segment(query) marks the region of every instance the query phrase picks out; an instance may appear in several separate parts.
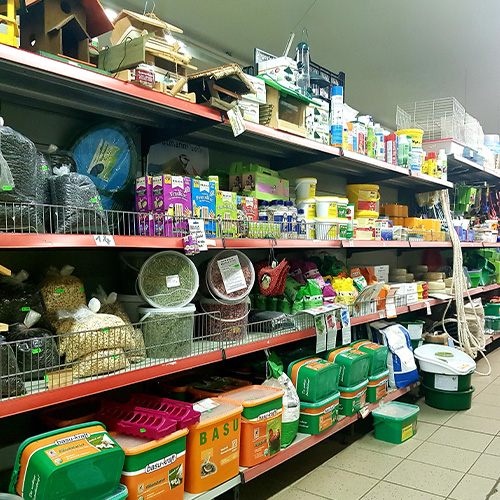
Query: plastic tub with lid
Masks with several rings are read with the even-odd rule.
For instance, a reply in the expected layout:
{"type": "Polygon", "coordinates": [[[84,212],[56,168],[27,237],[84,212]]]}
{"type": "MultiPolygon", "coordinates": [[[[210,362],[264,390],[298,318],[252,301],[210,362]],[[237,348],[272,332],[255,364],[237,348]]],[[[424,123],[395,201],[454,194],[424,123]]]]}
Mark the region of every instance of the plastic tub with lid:
{"type": "Polygon", "coordinates": [[[338,219],[338,208],[339,198],[335,196],[315,196],[316,208],[316,216],[321,218],[338,219]]]}
{"type": "Polygon", "coordinates": [[[379,214],[379,203],[380,197],[378,185],[370,184],[353,184],[346,186],[346,190],[348,201],[354,204],[355,218],[363,217],[366,218],[377,218],[379,214]]]}
{"type": "Polygon", "coordinates": [[[318,357],[307,357],[292,362],[288,367],[288,375],[297,390],[298,395],[301,401],[315,403],[323,400],[327,397],[337,392],[338,388],[340,366],[318,357]]]}
{"type": "Polygon", "coordinates": [[[246,302],[255,282],[255,271],[251,260],[242,252],[235,250],[223,250],[209,261],[206,269],[204,285],[202,291],[207,298],[212,298],[224,304],[232,305],[246,302]]]}
{"type": "Polygon", "coordinates": [[[140,319],[138,311],[138,308],[142,306],[146,306],[145,300],[141,296],[137,295],[130,295],[118,294],[117,299],[123,307],[127,315],[132,323],[137,323],[140,319]]]}
{"type": "Polygon", "coordinates": [[[189,429],[183,429],[174,432],[158,440],[153,440],[122,434],[112,434],[115,440],[125,452],[125,461],[121,478],[121,482],[127,487],[129,500],[147,500],[159,498],[167,500],[182,500],[184,495],[184,474],[186,447],[186,437],[189,429]]]}
{"type": "Polygon", "coordinates": [[[317,180],[316,178],[297,178],[295,188],[296,197],[297,201],[300,200],[305,200],[314,199],[316,194],[316,190],[317,180]]]}
{"type": "Polygon", "coordinates": [[[244,409],[241,405],[215,398],[198,402],[195,407],[201,414],[200,422],[190,427],[187,439],[187,453],[185,491],[195,494],[209,490],[238,475],[239,471],[240,440],[241,428],[241,414],[244,409]]]}
{"type": "Polygon", "coordinates": [[[414,351],[415,358],[419,361],[420,369],[425,372],[442,374],[447,375],[467,375],[476,368],[476,363],[469,355],[455,348],[439,344],[425,344],[414,351]]]}
{"type": "Polygon", "coordinates": [[[417,431],[417,425],[418,413],[420,410],[419,406],[397,402],[390,402],[375,409],[371,412],[374,418],[374,430],[375,438],[384,441],[395,444],[403,443],[415,435],[417,431]]]}
{"type": "Polygon", "coordinates": [[[301,210],[300,209],[304,210],[304,216],[306,220],[313,221],[316,216],[316,202],[314,198],[310,199],[302,200],[297,200],[296,204],[297,206],[297,210],[301,210]]]}
{"type": "Polygon", "coordinates": [[[146,353],[147,357],[156,359],[161,358],[170,359],[183,358],[191,355],[194,329],[194,315],[196,308],[192,303],[184,307],[166,309],[154,308],[139,308],[139,314],[142,316],[140,322],[146,348],[146,353]]]}
{"type": "Polygon", "coordinates": [[[171,308],[177,308],[185,306],[191,302],[195,296],[199,286],[199,277],[198,272],[193,262],[187,257],[179,252],[171,251],[163,251],[153,255],[145,261],[140,270],[137,281],[139,290],[143,298],[153,307],[166,309],[171,308]]]}
{"type": "Polygon", "coordinates": [[[250,310],[249,299],[238,304],[224,304],[217,300],[211,299],[200,299],[200,307],[203,312],[207,313],[206,322],[206,334],[210,336],[208,340],[240,340],[245,338],[247,332],[248,318],[250,310]]]}
{"type": "Polygon", "coordinates": [[[454,411],[465,410],[470,409],[472,405],[472,397],[475,389],[472,387],[467,390],[461,391],[450,391],[431,388],[423,384],[423,389],[425,397],[425,402],[427,405],[438,409],[454,411]]]}
{"type": "Polygon", "coordinates": [[[92,422],[49,432],[35,436],[24,441],[19,448],[9,489],[10,493],[34,500],[45,500],[77,498],[81,499],[104,500],[116,492],[118,487],[125,457],[124,452],[107,432],[102,423],[92,422]],[[37,484],[35,491],[31,488],[37,484]]]}
{"type": "Polygon", "coordinates": [[[339,385],[345,387],[349,387],[357,385],[368,378],[370,363],[370,356],[349,346],[343,346],[326,352],[326,359],[332,363],[338,364],[340,368],[339,385]]]}
{"type": "Polygon", "coordinates": [[[340,393],[337,392],[325,399],[316,403],[301,402],[300,406],[299,431],[302,433],[315,435],[325,431],[337,423],[338,419],[339,403],[340,393]]]}
{"type": "Polygon", "coordinates": [[[281,450],[281,429],[283,409],[282,403],[284,391],[280,389],[271,387],[254,385],[228,392],[221,396],[221,399],[243,406],[241,422],[241,439],[240,466],[250,467],[266,460],[281,450]]]}
{"type": "Polygon", "coordinates": [[[340,397],[339,408],[339,413],[342,415],[349,416],[353,415],[359,411],[365,406],[366,400],[366,393],[369,380],[365,380],[355,386],[347,387],[339,386],[340,397]]]}
{"type": "Polygon", "coordinates": [[[353,348],[368,355],[370,357],[370,361],[368,375],[371,376],[377,375],[386,370],[387,366],[388,347],[371,342],[368,340],[361,340],[350,344],[353,348]]]}
{"type": "Polygon", "coordinates": [[[379,373],[368,378],[369,382],[368,382],[366,399],[368,403],[374,403],[380,400],[387,395],[387,390],[389,374],[389,370],[386,370],[379,373]]]}

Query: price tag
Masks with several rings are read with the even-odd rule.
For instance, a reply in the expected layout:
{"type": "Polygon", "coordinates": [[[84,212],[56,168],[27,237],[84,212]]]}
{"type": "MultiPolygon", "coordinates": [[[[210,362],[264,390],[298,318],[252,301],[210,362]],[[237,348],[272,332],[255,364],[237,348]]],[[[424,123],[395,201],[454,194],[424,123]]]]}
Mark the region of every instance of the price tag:
{"type": "Polygon", "coordinates": [[[316,353],[324,352],[327,348],[327,330],[325,318],[325,314],[321,314],[314,317],[315,322],[316,334],[316,353]]]}
{"type": "Polygon", "coordinates": [[[336,317],[335,313],[331,312],[325,314],[325,320],[327,331],[327,350],[333,349],[336,347],[337,331],[337,326],[336,317]]]}
{"type": "Polygon", "coordinates": [[[236,137],[242,134],[246,129],[245,123],[244,123],[240,108],[236,105],[235,107],[227,111],[227,113],[233,132],[234,136],[236,137]]]}
{"type": "Polygon", "coordinates": [[[369,406],[365,406],[358,412],[359,414],[362,418],[363,419],[367,417],[369,415],[370,411],[368,407],[369,406]]]}
{"type": "Polygon", "coordinates": [[[190,234],[196,238],[198,246],[200,251],[208,251],[204,222],[202,219],[189,219],[188,221],[190,234]]]}
{"type": "Polygon", "coordinates": [[[393,301],[389,303],[386,303],[386,317],[389,318],[393,318],[397,317],[397,312],[396,307],[393,301]]]}
{"type": "Polygon", "coordinates": [[[424,301],[424,302],[426,306],[426,313],[428,316],[431,315],[431,307],[429,302],[428,301],[424,301]]]}
{"type": "Polygon", "coordinates": [[[341,320],[340,322],[342,330],[342,344],[347,344],[351,342],[352,335],[351,331],[350,316],[348,307],[344,304],[341,309],[341,320]]]}
{"type": "Polygon", "coordinates": [[[112,246],[116,246],[115,241],[112,235],[94,235],[93,237],[96,245],[99,246],[109,247],[112,246]]]}

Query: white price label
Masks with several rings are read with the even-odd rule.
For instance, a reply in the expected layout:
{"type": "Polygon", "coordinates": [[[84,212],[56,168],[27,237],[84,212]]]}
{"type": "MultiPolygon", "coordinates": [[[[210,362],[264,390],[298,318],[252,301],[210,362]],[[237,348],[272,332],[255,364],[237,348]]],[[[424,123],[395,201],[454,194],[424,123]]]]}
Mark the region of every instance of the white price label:
{"type": "Polygon", "coordinates": [[[245,123],[244,123],[240,108],[236,105],[235,107],[227,111],[227,113],[233,132],[234,136],[236,137],[242,134],[246,129],[245,123]]]}
{"type": "Polygon", "coordinates": [[[327,348],[327,331],[325,319],[325,314],[322,314],[315,317],[316,339],[316,353],[324,352],[327,348]]]}
{"type": "Polygon", "coordinates": [[[390,302],[386,303],[386,317],[389,318],[393,318],[397,317],[397,311],[394,302],[390,302]]]}
{"type": "Polygon", "coordinates": [[[336,316],[334,312],[325,314],[325,319],[327,331],[327,350],[334,349],[336,347],[337,329],[336,316]]]}
{"type": "Polygon", "coordinates": [[[431,315],[431,307],[429,302],[427,301],[424,302],[426,306],[426,312],[428,316],[431,315]]]}
{"type": "Polygon", "coordinates": [[[116,246],[115,241],[112,235],[94,235],[93,237],[96,245],[99,246],[105,246],[107,247],[112,246],[116,246]]]}
{"type": "Polygon", "coordinates": [[[207,245],[205,229],[204,225],[204,221],[200,219],[189,219],[188,221],[190,234],[196,238],[198,246],[200,251],[207,251],[208,249],[207,245]]]}
{"type": "Polygon", "coordinates": [[[435,374],[435,389],[451,392],[458,392],[458,376],[450,375],[443,375],[435,374]]]}
{"type": "Polygon", "coordinates": [[[197,411],[201,413],[213,410],[219,406],[219,403],[217,403],[211,399],[209,398],[203,400],[196,402],[198,403],[193,404],[193,410],[197,411]]]}
{"type": "Polygon", "coordinates": [[[221,273],[224,286],[227,294],[232,293],[246,288],[247,284],[237,255],[217,261],[221,273]]]}
{"type": "Polygon", "coordinates": [[[358,412],[360,416],[364,419],[365,418],[369,415],[370,411],[368,407],[369,406],[364,406],[366,407],[361,408],[359,412],[358,412]]]}
{"type": "Polygon", "coordinates": [[[341,309],[341,314],[340,312],[341,319],[340,323],[342,328],[342,344],[350,344],[352,336],[351,331],[351,327],[349,310],[347,306],[343,305],[341,309]]]}
{"type": "Polygon", "coordinates": [[[172,288],[179,287],[180,285],[180,279],[178,275],[172,275],[166,277],[166,282],[167,288],[172,288]]]}

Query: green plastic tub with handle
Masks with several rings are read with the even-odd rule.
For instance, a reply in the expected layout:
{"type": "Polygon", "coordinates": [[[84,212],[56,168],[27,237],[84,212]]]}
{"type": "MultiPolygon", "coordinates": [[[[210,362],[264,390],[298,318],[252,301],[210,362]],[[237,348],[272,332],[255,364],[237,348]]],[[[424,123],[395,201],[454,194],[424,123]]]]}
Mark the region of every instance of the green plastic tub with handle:
{"type": "Polygon", "coordinates": [[[355,349],[366,354],[370,357],[370,360],[368,376],[373,376],[378,374],[387,369],[388,347],[374,343],[368,340],[361,340],[350,345],[355,349]]]}
{"type": "Polygon", "coordinates": [[[450,375],[438,374],[421,371],[422,381],[425,386],[430,389],[436,389],[441,391],[450,392],[469,391],[472,386],[472,375],[474,371],[473,369],[469,374],[463,375],[450,375]]]}
{"type": "Polygon", "coordinates": [[[326,353],[326,359],[330,362],[337,364],[340,368],[339,379],[339,385],[343,387],[351,387],[359,384],[368,378],[370,363],[370,356],[349,346],[344,346],[331,350],[326,353]]]}
{"type": "Polygon", "coordinates": [[[470,409],[472,404],[472,396],[475,389],[472,386],[469,390],[453,392],[449,392],[430,388],[422,384],[424,391],[426,404],[434,408],[453,411],[464,410],[470,409]]]}
{"type": "Polygon", "coordinates": [[[95,422],[72,426],[45,433],[25,440],[19,447],[10,486],[10,492],[32,500],[72,500],[80,499],[105,500],[117,491],[125,459],[125,453],[107,432],[103,424],[95,422]]]}
{"type": "Polygon", "coordinates": [[[325,431],[337,423],[338,419],[340,393],[336,392],[335,394],[317,403],[311,403],[301,402],[300,408],[299,429],[300,432],[307,434],[317,435],[325,431]]]}
{"type": "Polygon", "coordinates": [[[484,315],[487,316],[495,316],[500,317],[500,303],[488,303],[483,305],[484,309],[484,315]]]}
{"type": "Polygon", "coordinates": [[[368,403],[373,403],[377,402],[383,398],[387,393],[387,389],[389,374],[389,370],[385,370],[373,376],[369,376],[369,380],[367,388],[367,394],[366,399],[368,403]]]}
{"type": "Polygon", "coordinates": [[[395,444],[403,443],[415,435],[417,431],[417,425],[418,413],[420,410],[419,406],[398,402],[390,402],[375,409],[371,412],[374,418],[374,433],[376,439],[395,444]]]}
{"type": "Polygon", "coordinates": [[[345,416],[349,416],[353,415],[359,411],[365,406],[366,400],[366,393],[368,384],[368,380],[365,380],[355,386],[349,387],[343,387],[339,386],[340,397],[339,408],[339,413],[345,416]]]}

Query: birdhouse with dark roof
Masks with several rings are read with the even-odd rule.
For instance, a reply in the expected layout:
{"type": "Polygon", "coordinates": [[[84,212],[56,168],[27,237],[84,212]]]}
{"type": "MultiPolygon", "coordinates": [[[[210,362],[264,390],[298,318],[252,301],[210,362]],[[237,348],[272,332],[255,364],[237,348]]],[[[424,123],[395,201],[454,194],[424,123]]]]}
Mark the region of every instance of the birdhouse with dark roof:
{"type": "Polygon", "coordinates": [[[91,39],[113,29],[113,25],[108,19],[101,5],[98,0],[26,0],[27,11],[21,14],[21,48],[34,52],[46,52],[88,62],[89,58],[89,43],[91,39]]]}

